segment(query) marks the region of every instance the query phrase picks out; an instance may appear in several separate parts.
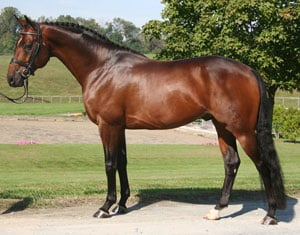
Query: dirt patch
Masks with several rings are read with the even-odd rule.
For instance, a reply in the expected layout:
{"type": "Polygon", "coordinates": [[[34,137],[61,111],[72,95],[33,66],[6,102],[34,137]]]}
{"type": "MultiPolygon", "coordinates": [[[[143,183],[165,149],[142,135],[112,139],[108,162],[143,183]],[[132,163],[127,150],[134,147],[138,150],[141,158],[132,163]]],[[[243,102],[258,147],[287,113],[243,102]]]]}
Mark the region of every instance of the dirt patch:
{"type": "MultiPolygon", "coordinates": [[[[52,144],[71,143],[75,144],[80,143],[87,143],[91,144],[96,143],[100,143],[100,139],[97,126],[85,118],[65,118],[59,117],[51,118],[35,117],[37,118],[27,117],[0,117],[0,144],[20,144],[25,143],[52,144]]],[[[212,130],[210,134],[205,129],[186,127],[185,127],[168,130],[126,130],[126,142],[129,144],[188,144],[211,145],[217,145],[217,140],[216,135],[212,130]]]]}

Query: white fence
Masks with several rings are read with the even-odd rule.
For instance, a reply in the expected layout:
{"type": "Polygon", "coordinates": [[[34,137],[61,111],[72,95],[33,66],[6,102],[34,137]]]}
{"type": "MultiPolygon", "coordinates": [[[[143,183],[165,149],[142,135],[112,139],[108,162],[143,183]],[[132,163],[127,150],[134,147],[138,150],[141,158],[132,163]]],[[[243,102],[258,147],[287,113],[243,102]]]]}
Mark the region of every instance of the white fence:
{"type": "MultiPolygon", "coordinates": [[[[82,103],[82,96],[29,96],[27,101],[25,102],[32,103],[82,103]]],[[[300,97],[275,97],[275,104],[278,105],[282,105],[288,108],[288,107],[292,107],[296,108],[300,110],[300,97]]],[[[0,102],[7,102],[4,98],[0,97],[0,102]]]]}
{"type": "MultiPolygon", "coordinates": [[[[27,97],[26,103],[82,103],[82,96],[31,96],[29,95],[28,99],[27,97]]],[[[0,102],[10,102],[5,99],[6,98],[1,97],[0,98],[0,102]]]]}
{"type": "Polygon", "coordinates": [[[275,105],[282,105],[288,108],[291,107],[298,108],[296,109],[300,110],[300,97],[275,97],[275,105]]]}
{"type": "Polygon", "coordinates": [[[82,103],[82,96],[32,96],[28,97],[28,102],[35,103],[82,103]]]}

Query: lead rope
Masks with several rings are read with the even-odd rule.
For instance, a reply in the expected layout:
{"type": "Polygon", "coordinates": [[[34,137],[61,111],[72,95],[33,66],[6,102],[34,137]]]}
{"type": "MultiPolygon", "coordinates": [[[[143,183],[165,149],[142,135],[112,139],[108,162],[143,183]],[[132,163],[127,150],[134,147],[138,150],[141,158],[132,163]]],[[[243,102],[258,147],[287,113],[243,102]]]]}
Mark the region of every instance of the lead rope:
{"type": "Polygon", "coordinates": [[[28,80],[26,80],[28,79],[24,80],[24,92],[22,96],[16,98],[12,98],[8,96],[3,93],[0,93],[0,97],[1,96],[12,102],[17,104],[21,104],[25,102],[28,97],[28,80]]]}

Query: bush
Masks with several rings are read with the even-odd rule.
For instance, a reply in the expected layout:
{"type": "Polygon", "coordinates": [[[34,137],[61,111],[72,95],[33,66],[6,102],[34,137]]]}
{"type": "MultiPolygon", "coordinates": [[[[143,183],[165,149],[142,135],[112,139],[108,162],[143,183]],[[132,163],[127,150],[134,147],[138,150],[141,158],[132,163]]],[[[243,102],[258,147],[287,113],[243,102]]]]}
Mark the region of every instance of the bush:
{"type": "Polygon", "coordinates": [[[298,109],[294,108],[288,108],[288,109],[281,105],[279,105],[274,107],[273,120],[273,129],[277,138],[279,138],[280,135],[284,138],[295,142],[298,136],[299,138],[300,134],[300,112],[298,109]]]}

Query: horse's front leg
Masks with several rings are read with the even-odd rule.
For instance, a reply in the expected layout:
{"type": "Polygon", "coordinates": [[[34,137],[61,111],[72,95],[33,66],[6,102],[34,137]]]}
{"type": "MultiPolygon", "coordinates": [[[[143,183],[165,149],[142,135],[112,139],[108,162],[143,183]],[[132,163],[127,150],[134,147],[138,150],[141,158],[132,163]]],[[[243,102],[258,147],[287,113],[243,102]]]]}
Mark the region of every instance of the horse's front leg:
{"type": "Polygon", "coordinates": [[[105,167],[107,179],[107,195],[106,200],[104,204],[93,216],[99,218],[104,218],[109,217],[109,210],[111,206],[115,203],[117,199],[116,192],[116,172],[118,164],[118,155],[123,151],[121,150],[122,144],[122,134],[125,130],[119,126],[113,126],[106,123],[101,123],[99,126],[99,130],[103,145],[104,149],[105,161],[105,167]]]}
{"type": "Polygon", "coordinates": [[[123,130],[120,134],[120,151],[118,155],[117,164],[117,170],[119,175],[121,191],[121,197],[117,207],[113,209],[113,213],[116,214],[123,214],[127,212],[126,202],[130,195],[130,191],[127,173],[127,155],[126,146],[125,133],[125,129],[123,129],[123,130]]]}

